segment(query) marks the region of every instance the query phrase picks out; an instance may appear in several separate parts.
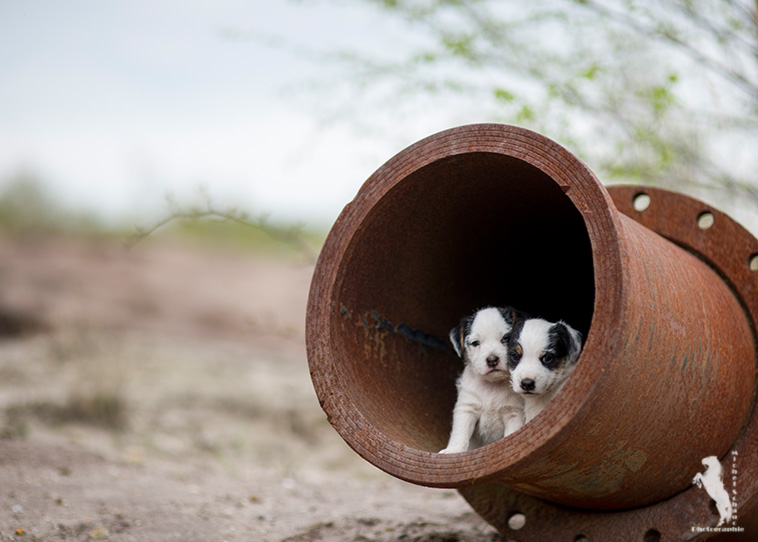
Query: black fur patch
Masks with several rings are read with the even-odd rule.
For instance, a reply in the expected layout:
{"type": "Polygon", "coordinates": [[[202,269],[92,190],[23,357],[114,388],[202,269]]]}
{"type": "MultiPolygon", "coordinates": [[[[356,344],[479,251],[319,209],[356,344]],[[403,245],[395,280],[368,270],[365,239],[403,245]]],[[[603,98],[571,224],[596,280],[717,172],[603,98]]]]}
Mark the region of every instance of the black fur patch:
{"type": "MultiPolygon", "coordinates": [[[[508,324],[513,327],[518,322],[526,320],[530,317],[527,313],[517,310],[510,306],[499,308],[498,309],[500,313],[508,324]]],[[[510,341],[513,331],[511,331],[503,337],[502,342],[506,347],[509,347],[510,341]]]]}
{"type": "Polygon", "coordinates": [[[505,306],[507,307],[497,308],[507,323],[513,326],[517,322],[521,320],[525,320],[530,317],[527,313],[517,310],[510,306],[505,306]]]}
{"type": "Polygon", "coordinates": [[[550,328],[548,336],[548,346],[547,350],[551,352],[556,358],[564,358],[569,354],[571,339],[568,329],[562,323],[557,323],[550,328]]]}
{"type": "Polygon", "coordinates": [[[510,335],[508,353],[508,365],[510,369],[514,369],[518,364],[523,354],[523,350],[519,341],[522,330],[523,330],[524,324],[528,318],[524,313],[519,313],[525,316],[525,317],[515,320],[510,335]]]}
{"type": "Polygon", "coordinates": [[[449,336],[457,354],[464,359],[465,347],[465,338],[470,335],[472,326],[475,316],[475,314],[462,318],[458,326],[452,329],[449,336]]]}
{"type": "Polygon", "coordinates": [[[554,364],[561,362],[567,357],[576,355],[581,347],[574,339],[565,324],[559,322],[550,327],[548,338],[548,351],[552,353],[556,358],[554,364]]]}

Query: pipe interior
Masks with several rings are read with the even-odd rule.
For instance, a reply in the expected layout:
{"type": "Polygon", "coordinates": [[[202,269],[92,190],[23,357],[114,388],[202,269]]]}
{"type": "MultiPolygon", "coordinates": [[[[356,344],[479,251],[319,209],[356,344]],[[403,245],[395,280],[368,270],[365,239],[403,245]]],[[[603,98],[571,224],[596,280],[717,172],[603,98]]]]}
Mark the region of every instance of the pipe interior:
{"type": "Polygon", "coordinates": [[[557,182],[533,166],[516,158],[492,153],[471,153],[439,159],[402,179],[373,206],[353,236],[342,260],[332,302],[335,315],[331,331],[335,346],[335,365],[349,385],[346,393],[371,424],[399,443],[421,450],[436,452],[447,443],[456,393],[455,380],[464,366],[449,346],[448,333],[463,316],[488,305],[509,305],[549,320],[563,319],[586,335],[590,329],[594,300],[593,254],[583,217],[557,182]]]}

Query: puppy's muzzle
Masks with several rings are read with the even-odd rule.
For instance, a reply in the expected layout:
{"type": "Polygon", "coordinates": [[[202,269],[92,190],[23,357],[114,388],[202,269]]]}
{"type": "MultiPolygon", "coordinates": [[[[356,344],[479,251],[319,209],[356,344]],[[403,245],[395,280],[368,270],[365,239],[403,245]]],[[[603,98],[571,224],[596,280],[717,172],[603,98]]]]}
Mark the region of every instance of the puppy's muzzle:
{"type": "Polygon", "coordinates": [[[486,358],[487,366],[490,368],[496,368],[499,362],[499,357],[495,355],[491,355],[486,358]]]}
{"type": "Polygon", "coordinates": [[[532,392],[536,389],[536,384],[535,380],[531,379],[524,379],[520,381],[520,388],[526,392],[532,392]]]}

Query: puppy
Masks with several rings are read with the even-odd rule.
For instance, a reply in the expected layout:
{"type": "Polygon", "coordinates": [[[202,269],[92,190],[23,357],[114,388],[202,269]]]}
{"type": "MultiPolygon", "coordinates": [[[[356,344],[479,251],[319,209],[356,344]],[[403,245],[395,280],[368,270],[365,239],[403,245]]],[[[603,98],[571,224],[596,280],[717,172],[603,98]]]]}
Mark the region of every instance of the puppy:
{"type": "Polygon", "coordinates": [[[453,414],[452,428],[448,445],[439,453],[453,453],[462,452],[493,442],[518,430],[524,423],[523,413],[524,403],[522,397],[513,391],[507,366],[508,352],[508,340],[514,323],[527,316],[511,308],[488,307],[462,319],[459,325],[451,330],[450,339],[457,353],[464,361],[464,369],[457,383],[458,395],[453,414]]]}
{"type": "Polygon", "coordinates": [[[562,387],[574,369],[582,348],[582,338],[580,333],[561,320],[555,324],[539,318],[531,318],[515,322],[510,336],[508,356],[508,366],[511,373],[512,390],[524,398],[524,405],[525,424],[538,415],[562,387]]]}

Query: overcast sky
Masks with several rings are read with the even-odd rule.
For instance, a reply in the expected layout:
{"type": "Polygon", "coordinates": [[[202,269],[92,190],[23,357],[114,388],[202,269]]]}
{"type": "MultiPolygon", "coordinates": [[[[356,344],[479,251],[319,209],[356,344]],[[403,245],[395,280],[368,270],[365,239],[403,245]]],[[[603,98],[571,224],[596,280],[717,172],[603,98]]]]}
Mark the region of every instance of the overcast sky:
{"type": "MultiPolygon", "coordinates": [[[[364,181],[379,166],[402,147],[447,126],[440,116],[433,125],[403,126],[396,138],[357,137],[355,131],[344,125],[323,126],[323,112],[297,90],[306,80],[317,78],[324,66],[244,37],[248,30],[290,37],[300,44],[321,48],[355,46],[365,51],[387,45],[386,35],[396,30],[369,8],[349,7],[347,2],[266,0],[153,1],[149,0],[111,1],[3,0],[0,9],[0,189],[22,170],[36,174],[65,205],[93,210],[108,218],[159,214],[166,208],[166,194],[181,201],[192,199],[202,185],[219,206],[234,204],[251,212],[269,212],[275,218],[330,224],[364,181]],[[229,27],[242,31],[235,39],[229,39],[229,27]]],[[[317,100],[340,99],[321,90],[317,100]]]]}
{"type": "MultiPolygon", "coordinates": [[[[461,124],[494,120],[473,100],[420,103],[404,96],[398,102],[375,112],[363,104],[357,85],[339,84],[351,75],[343,65],[314,61],[313,51],[353,50],[365,55],[388,55],[413,49],[425,37],[408,33],[402,23],[363,3],[344,0],[0,0],[0,191],[21,173],[33,173],[64,206],[91,211],[120,223],[135,221],[144,224],[166,213],[168,196],[182,204],[198,200],[201,187],[218,207],[236,206],[251,213],[268,213],[274,219],[328,227],[370,174],[404,147],[438,131],[461,124]],[[264,44],[251,36],[283,36],[288,44],[309,51],[308,56],[264,44]],[[347,107],[347,122],[325,123],[325,118],[341,107],[349,91],[352,111],[347,107]]],[[[736,218],[758,232],[754,210],[735,207],[736,218]]]]}

